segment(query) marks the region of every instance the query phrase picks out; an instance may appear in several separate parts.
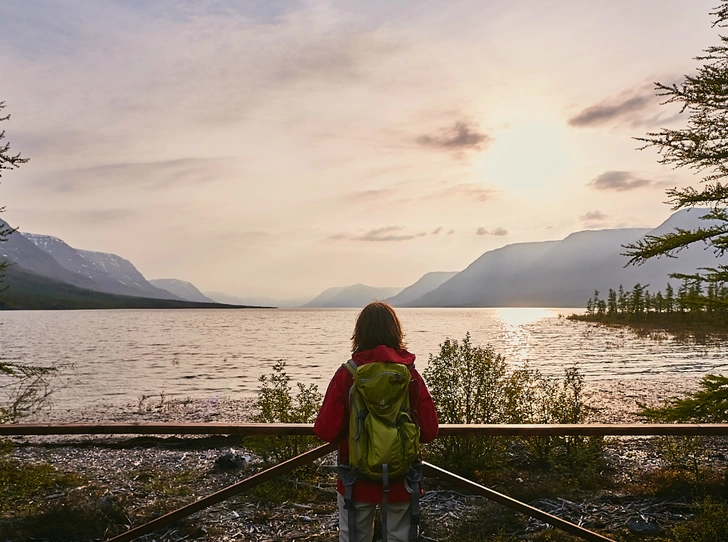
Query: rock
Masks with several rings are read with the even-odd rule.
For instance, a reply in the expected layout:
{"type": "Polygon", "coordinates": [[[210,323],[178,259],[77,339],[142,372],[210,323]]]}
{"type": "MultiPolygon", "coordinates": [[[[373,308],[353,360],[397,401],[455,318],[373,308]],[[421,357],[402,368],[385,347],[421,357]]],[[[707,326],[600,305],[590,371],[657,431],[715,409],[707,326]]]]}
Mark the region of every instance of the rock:
{"type": "Polygon", "coordinates": [[[630,519],[627,523],[627,527],[629,531],[633,534],[642,535],[654,535],[659,534],[661,530],[660,526],[656,523],[652,521],[646,521],[642,519],[630,519]]]}
{"type": "Polygon", "coordinates": [[[251,458],[236,453],[231,449],[230,451],[217,458],[214,463],[217,468],[224,470],[231,470],[245,468],[251,458]]]}

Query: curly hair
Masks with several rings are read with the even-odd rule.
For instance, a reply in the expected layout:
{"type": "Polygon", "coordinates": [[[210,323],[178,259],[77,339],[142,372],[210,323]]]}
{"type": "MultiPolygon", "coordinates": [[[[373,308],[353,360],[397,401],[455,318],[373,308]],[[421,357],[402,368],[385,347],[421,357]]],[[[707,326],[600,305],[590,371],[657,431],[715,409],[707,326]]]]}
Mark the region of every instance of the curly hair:
{"type": "Polygon", "coordinates": [[[400,322],[393,308],[385,302],[375,301],[366,306],[360,313],[357,319],[352,337],[352,353],[373,349],[380,345],[385,345],[396,350],[405,348],[404,336],[400,322]]]}

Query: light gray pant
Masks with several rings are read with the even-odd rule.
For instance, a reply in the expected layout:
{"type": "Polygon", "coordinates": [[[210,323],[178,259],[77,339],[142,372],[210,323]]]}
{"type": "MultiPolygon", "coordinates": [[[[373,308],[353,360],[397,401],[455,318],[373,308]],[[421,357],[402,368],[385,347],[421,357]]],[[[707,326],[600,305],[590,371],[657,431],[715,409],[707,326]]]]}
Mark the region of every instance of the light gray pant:
{"type": "MultiPolygon", "coordinates": [[[[355,516],[356,520],[355,527],[355,539],[350,539],[349,532],[348,517],[349,511],[344,508],[344,497],[337,493],[337,497],[339,512],[339,542],[372,542],[374,533],[374,517],[377,504],[370,503],[354,502],[355,516]]],[[[387,502],[387,516],[388,542],[408,542],[409,532],[411,521],[411,502],[387,502]]]]}

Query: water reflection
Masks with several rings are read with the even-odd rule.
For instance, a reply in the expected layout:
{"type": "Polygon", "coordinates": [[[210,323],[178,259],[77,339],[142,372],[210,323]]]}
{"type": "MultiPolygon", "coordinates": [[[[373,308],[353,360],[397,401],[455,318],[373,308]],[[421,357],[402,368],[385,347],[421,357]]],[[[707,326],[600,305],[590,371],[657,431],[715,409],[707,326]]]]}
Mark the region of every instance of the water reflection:
{"type": "Polygon", "coordinates": [[[558,309],[534,308],[510,308],[501,308],[495,309],[496,317],[509,326],[520,326],[532,323],[543,318],[552,317],[557,313],[558,309]]]}
{"type": "MultiPolygon", "coordinates": [[[[57,408],[92,406],[97,400],[135,403],[141,395],[202,398],[223,395],[248,398],[257,392],[260,375],[270,373],[277,359],[285,360],[292,383],[316,383],[323,391],[336,368],[350,356],[350,337],[358,310],[297,309],[244,311],[204,310],[36,311],[0,312],[0,356],[6,360],[46,366],[65,361],[76,365],[68,386],[56,395],[57,408]]],[[[407,335],[409,349],[417,355],[417,367],[425,369],[429,355],[437,355],[444,339],[461,340],[469,331],[473,345],[489,344],[512,365],[528,363],[548,375],[562,375],[565,368],[577,364],[588,380],[691,374],[696,376],[726,368],[725,348],[721,344],[687,345],[671,340],[655,341],[624,330],[592,325],[557,317],[578,311],[572,309],[500,308],[496,309],[402,309],[398,311],[407,335]]]]}

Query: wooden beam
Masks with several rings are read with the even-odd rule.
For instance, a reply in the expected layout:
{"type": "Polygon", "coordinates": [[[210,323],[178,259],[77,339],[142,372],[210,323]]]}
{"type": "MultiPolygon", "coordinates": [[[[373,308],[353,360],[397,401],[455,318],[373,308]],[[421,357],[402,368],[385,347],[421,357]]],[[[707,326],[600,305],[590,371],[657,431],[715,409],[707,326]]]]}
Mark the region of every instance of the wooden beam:
{"type": "MultiPolygon", "coordinates": [[[[121,435],[125,434],[148,435],[156,434],[203,435],[313,435],[313,424],[199,423],[140,423],[46,424],[0,424],[0,436],[65,435],[121,435]]],[[[439,436],[562,436],[571,435],[594,436],[641,436],[664,435],[728,435],[728,424],[469,424],[441,424],[439,430],[439,436]]]]}
{"type": "Polygon", "coordinates": [[[562,436],[572,435],[593,436],[643,436],[666,435],[728,435],[728,424],[493,424],[489,425],[481,424],[460,425],[456,424],[441,424],[439,431],[439,436],[562,436]]]}
{"type": "Polygon", "coordinates": [[[542,521],[585,540],[592,542],[616,542],[604,536],[552,515],[500,493],[431,464],[424,461],[425,473],[458,485],[519,512],[538,519],[542,521]]]}
{"type": "Polygon", "coordinates": [[[313,435],[313,424],[289,424],[279,423],[273,424],[239,423],[228,424],[220,423],[165,423],[139,422],[137,423],[95,423],[29,424],[0,424],[0,436],[23,435],[71,435],[89,434],[93,435],[130,434],[191,434],[218,435],[313,435]]]}

